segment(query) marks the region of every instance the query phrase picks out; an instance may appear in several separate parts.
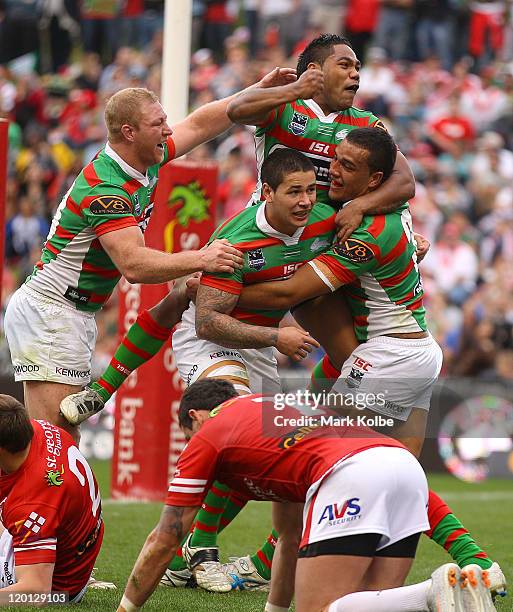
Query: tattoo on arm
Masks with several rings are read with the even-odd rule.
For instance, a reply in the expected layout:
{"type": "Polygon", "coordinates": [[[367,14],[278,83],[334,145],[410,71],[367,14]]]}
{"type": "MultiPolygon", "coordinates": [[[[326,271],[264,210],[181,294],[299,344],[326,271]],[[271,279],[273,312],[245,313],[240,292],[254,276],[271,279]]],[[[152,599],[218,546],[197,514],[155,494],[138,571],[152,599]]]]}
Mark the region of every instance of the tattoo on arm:
{"type": "Polygon", "coordinates": [[[183,514],[186,507],[166,506],[165,505],[160,523],[160,527],[164,533],[175,536],[180,542],[184,535],[183,514]]]}
{"type": "Polygon", "coordinates": [[[279,330],[269,327],[262,327],[243,323],[230,315],[238,300],[238,296],[205,285],[201,285],[198,291],[196,302],[196,328],[198,337],[210,340],[229,348],[258,348],[276,345],[279,330]]]}

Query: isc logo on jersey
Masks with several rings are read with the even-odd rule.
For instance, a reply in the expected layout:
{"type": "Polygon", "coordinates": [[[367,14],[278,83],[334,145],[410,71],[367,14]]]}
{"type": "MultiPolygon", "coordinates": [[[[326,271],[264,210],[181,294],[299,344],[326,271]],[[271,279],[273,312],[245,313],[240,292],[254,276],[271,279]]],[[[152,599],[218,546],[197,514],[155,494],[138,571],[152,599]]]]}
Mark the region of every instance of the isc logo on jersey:
{"type": "Polygon", "coordinates": [[[359,519],[361,516],[361,507],[359,504],[360,498],[355,497],[349,499],[342,503],[335,503],[327,505],[324,509],[317,524],[320,525],[323,521],[327,521],[326,525],[331,526],[343,524],[359,519]]]}

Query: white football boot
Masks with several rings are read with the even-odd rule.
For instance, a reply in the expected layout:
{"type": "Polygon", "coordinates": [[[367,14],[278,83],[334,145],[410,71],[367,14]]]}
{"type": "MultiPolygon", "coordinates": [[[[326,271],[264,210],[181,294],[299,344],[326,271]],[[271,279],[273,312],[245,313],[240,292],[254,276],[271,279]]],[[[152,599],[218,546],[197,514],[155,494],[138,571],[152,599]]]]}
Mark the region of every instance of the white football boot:
{"type": "Polygon", "coordinates": [[[268,592],[270,589],[270,580],[264,578],[258,573],[257,569],[248,555],[244,557],[230,557],[230,563],[223,564],[223,570],[231,580],[232,590],[251,590],[264,591],[268,592]]]}
{"type": "Polygon", "coordinates": [[[65,397],[60,404],[60,412],[69,423],[73,425],[78,425],[103,409],[105,405],[103,398],[93,389],[87,387],[80,392],[65,397]]]}
{"type": "Polygon", "coordinates": [[[483,570],[476,564],[471,564],[464,567],[461,571],[461,581],[463,588],[462,593],[465,612],[491,612],[496,610],[491,598],[490,587],[490,583],[487,570],[483,570]]]}
{"type": "Polygon", "coordinates": [[[460,581],[461,571],[458,565],[453,563],[448,563],[443,565],[433,572],[431,576],[432,583],[428,595],[428,604],[429,612],[465,612],[466,610],[463,605],[462,594],[462,585],[460,581]]]}

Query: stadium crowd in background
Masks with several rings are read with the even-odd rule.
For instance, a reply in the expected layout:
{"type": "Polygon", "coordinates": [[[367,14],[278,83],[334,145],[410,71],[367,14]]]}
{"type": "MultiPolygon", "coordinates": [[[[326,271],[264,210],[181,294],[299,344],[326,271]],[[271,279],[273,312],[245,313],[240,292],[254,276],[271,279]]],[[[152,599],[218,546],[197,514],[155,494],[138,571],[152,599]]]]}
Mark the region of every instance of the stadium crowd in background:
{"type": "MultiPolygon", "coordinates": [[[[193,0],[193,48],[190,84],[191,109],[244,88],[274,66],[294,66],[297,55],[319,31],[342,31],[350,37],[363,62],[360,87],[355,104],[382,117],[411,164],[417,180],[417,193],[412,205],[415,229],[432,240],[431,252],[422,265],[430,327],[444,351],[444,374],[513,378],[513,273],[507,263],[513,253],[513,112],[513,28],[507,21],[506,2],[494,2],[495,15],[475,1],[471,9],[441,0],[347,0],[346,4],[325,0],[314,7],[305,0],[244,0],[240,6],[231,0],[193,0]]],[[[103,13],[95,11],[95,0],[22,0],[0,0],[0,116],[9,117],[9,175],[7,187],[6,267],[2,287],[2,312],[12,292],[23,282],[37,258],[54,211],[82,167],[96,154],[106,140],[103,111],[108,96],[126,86],[144,86],[160,93],[162,45],[163,2],[146,0],[102,1],[103,13]]],[[[255,186],[254,142],[250,129],[238,125],[217,141],[198,147],[190,156],[198,160],[216,158],[220,164],[219,221],[244,207],[255,186]]],[[[98,318],[97,373],[102,371],[116,346],[117,312],[114,299],[98,318]]],[[[12,373],[6,343],[0,344],[0,373],[12,373]]],[[[315,364],[316,356],[299,367],[315,364]]]]}

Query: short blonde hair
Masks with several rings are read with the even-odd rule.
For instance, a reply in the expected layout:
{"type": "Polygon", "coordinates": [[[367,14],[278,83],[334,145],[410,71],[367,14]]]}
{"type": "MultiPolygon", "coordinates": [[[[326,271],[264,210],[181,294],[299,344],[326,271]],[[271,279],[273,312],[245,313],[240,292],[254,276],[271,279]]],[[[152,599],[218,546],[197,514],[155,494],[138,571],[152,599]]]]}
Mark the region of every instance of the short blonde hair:
{"type": "Polygon", "coordinates": [[[108,100],[105,110],[105,120],[108,132],[108,139],[112,142],[118,142],[121,138],[121,129],[124,124],[128,124],[137,128],[141,119],[142,113],[142,105],[145,103],[152,103],[159,102],[157,95],[153,92],[145,88],[127,88],[117,92],[108,100]]]}

